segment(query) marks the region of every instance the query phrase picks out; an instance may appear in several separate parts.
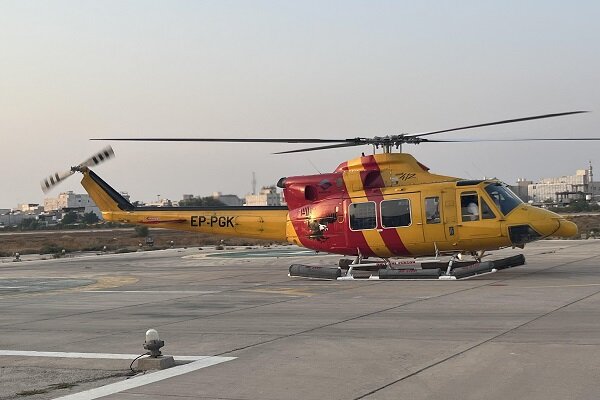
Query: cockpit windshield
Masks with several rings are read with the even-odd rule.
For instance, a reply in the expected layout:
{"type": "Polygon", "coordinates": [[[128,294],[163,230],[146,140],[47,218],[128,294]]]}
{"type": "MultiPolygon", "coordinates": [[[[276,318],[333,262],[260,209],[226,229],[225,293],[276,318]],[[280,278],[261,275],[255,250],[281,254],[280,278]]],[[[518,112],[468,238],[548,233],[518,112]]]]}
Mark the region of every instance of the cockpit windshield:
{"type": "Polygon", "coordinates": [[[501,212],[505,215],[511,212],[514,208],[523,203],[523,201],[517,196],[507,187],[500,183],[493,183],[486,186],[485,189],[501,212]]]}

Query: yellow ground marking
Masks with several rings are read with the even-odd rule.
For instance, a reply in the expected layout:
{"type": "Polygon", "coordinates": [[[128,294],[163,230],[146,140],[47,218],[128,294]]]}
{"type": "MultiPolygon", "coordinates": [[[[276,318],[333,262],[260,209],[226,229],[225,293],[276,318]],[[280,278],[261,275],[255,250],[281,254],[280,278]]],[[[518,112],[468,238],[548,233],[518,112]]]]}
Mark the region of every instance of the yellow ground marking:
{"type": "Polygon", "coordinates": [[[290,288],[285,287],[281,288],[277,288],[267,289],[268,288],[248,289],[242,291],[270,294],[275,294],[295,296],[304,296],[308,297],[313,296],[313,293],[306,292],[305,289],[295,288],[290,288]]]}
{"type": "MultiPolygon", "coordinates": [[[[83,291],[104,290],[137,283],[139,279],[132,276],[102,276],[97,278],[96,277],[96,282],[89,285],[77,287],[69,289],[65,289],[65,291],[83,291]]],[[[93,279],[92,277],[87,279],[93,279]]]]}

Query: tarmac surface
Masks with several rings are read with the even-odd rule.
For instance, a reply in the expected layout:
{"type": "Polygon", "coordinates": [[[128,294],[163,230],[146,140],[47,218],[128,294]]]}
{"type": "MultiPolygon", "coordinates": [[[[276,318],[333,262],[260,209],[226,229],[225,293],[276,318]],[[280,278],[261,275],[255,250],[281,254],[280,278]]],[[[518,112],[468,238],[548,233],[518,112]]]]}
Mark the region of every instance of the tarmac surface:
{"type": "Polygon", "coordinates": [[[0,399],[49,399],[108,385],[117,385],[140,378],[129,376],[130,355],[143,353],[144,332],[155,327],[166,343],[162,353],[177,356],[206,356],[233,357],[199,369],[189,368],[177,375],[158,379],[159,371],[143,375],[157,380],[101,398],[110,399],[517,399],[598,399],[600,395],[600,240],[542,241],[528,246],[524,251],[509,249],[493,253],[496,258],[524,252],[527,265],[459,281],[323,281],[287,277],[289,264],[337,265],[338,256],[309,254],[293,247],[273,248],[274,258],[243,249],[243,258],[234,255],[206,257],[207,250],[182,249],[0,264],[0,399]],[[91,359],[70,357],[72,353],[102,353],[91,359]],[[67,356],[58,357],[35,352],[67,352],[67,356]],[[121,354],[123,359],[105,357],[103,353],[121,354]],[[16,351],[29,351],[28,355],[14,355],[16,351]]]}

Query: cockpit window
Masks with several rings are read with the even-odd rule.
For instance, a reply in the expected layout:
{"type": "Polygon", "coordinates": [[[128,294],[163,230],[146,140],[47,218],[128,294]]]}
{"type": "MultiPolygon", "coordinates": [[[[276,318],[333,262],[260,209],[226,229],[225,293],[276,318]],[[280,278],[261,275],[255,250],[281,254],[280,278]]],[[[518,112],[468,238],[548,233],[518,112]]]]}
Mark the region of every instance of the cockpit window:
{"type": "Polygon", "coordinates": [[[494,219],[495,215],[489,206],[483,198],[481,198],[481,209],[482,219],[494,219]]]}
{"type": "Polygon", "coordinates": [[[479,212],[479,206],[478,199],[479,197],[476,192],[472,191],[461,193],[461,208],[462,220],[463,222],[472,221],[477,221],[480,219],[479,212]]]}
{"type": "Polygon", "coordinates": [[[521,199],[517,196],[507,187],[499,183],[494,183],[486,186],[485,189],[501,212],[505,215],[511,212],[514,208],[523,203],[521,199]]]}

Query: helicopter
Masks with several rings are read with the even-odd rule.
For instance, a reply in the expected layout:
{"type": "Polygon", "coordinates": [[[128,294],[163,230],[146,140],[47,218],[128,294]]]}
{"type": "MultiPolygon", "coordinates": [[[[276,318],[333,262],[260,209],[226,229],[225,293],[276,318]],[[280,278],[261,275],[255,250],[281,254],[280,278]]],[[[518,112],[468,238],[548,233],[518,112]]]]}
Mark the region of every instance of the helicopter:
{"type": "Polygon", "coordinates": [[[42,189],[46,192],[75,172],[83,173],[82,185],[101,211],[104,220],[162,228],[292,243],[319,252],[332,253],[355,258],[352,265],[359,265],[369,257],[381,259],[390,266],[390,259],[450,255],[448,273],[453,261],[469,255],[480,262],[485,252],[510,247],[522,248],[528,243],[549,237],[570,238],[578,234],[577,225],[556,213],[527,204],[514,194],[507,185],[496,179],[475,180],[435,174],[411,155],[401,151],[404,144],[512,141],[573,141],[596,140],[600,138],[542,138],[459,140],[431,139],[431,135],[482,127],[579,114],[588,111],[572,111],[496,121],[421,133],[343,139],[217,138],[115,138],[90,140],[171,142],[287,143],[316,144],[320,146],[277,152],[282,154],[368,145],[373,146],[373,153],[342,162],[332,173],[284,177],[276,185],[282,189],[287,206],[195,207],[141,207],[133,205],[89,168],[114,157],[114,152],[110,146],[68,171],[54,174],[42,181],[42,189]]]}

